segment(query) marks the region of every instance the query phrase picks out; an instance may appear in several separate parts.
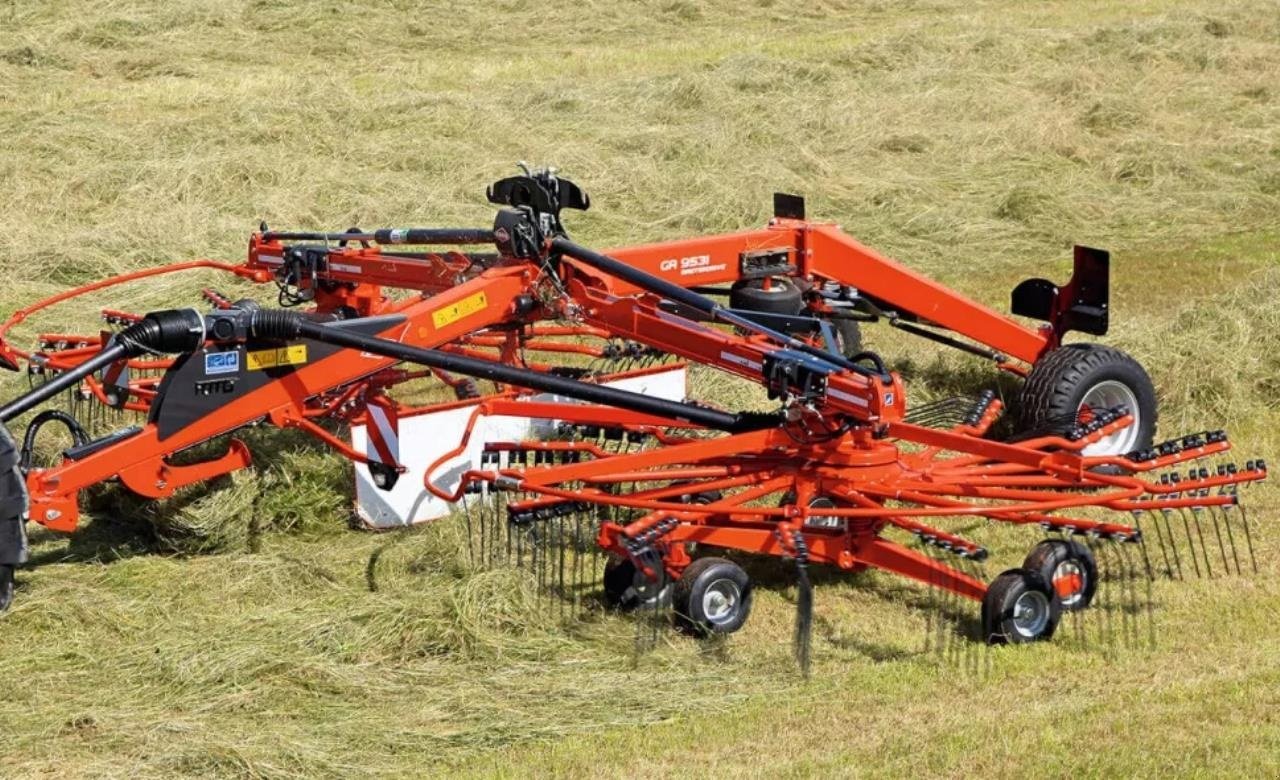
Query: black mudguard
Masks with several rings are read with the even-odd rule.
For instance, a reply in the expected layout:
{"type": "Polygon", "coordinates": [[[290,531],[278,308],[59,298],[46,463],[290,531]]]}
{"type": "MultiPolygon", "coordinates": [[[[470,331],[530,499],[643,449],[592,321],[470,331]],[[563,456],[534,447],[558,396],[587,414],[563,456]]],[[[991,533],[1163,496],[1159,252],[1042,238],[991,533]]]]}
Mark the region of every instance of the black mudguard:
{"type": "Polygon", "coordinates": [[[1074,249],[1073,275],[1066,285],[1059,286],[1047,280],[1038,278],[1025,280],[1015,287],[1012,293],[1011,310],[1013,314],[1033,318],[1050,323],[1059,340],[1067,331],[1077,331],[1100,336],[1106,334],[1109,326],[1109,253],[1104,250],[1076,245],[1074,249]]]}

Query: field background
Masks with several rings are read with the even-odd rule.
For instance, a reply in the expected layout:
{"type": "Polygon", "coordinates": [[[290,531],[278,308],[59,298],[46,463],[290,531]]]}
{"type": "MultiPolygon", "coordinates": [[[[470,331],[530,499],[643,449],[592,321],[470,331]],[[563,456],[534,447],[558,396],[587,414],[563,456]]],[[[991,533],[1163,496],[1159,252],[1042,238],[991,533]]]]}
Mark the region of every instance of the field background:
{"type": "MultiPolygon", "coordinates": [[[[1229,426],[1241,455],[1280,461],[1280,254],[1280,4],[1273,2],[685,2],[250,2],[0,1],[0,275],[0,312],[107,273],[200,256],[238,260],[257,220],[292,229],[487,223],[483,187],[521,159],[557,165],[591,192],[594,210],[570,219],[575,238],[602,247],[762,224],[775,189],[806,194],[810,214],[835,220],[864,241],[1003,310],[1010,286],[1024,276],[1066,277],[1072,242],[1114,250],[1114,342],[1148,364],[1162,396],[1164,434],[1229,426]]],[[[407,776],[439,773],[641,775],[1280,775],[1280,521],[1272,488],[1251,490],[1262,575],[1156,586],[1158,641],[1153,649],[1065,643],[973,654],[980,670],[922,651],[928,605],[914,588],[878,574],[820,582],[813,679],[801,681],[788,655],[793,593],[785,576],[763,587],[749,628],[711,651],[675,637],[636,658],[630,621],[606,616],[564,631],[538,618],[528,591],[511,572],[468,572],[450,524],[389,536],[347,531],[349,476],[341,462],[292,437],[253,435],[258,469],[176,511],[197,533],[175,537],[152,523],[159,510],[114,506],[71,539],[35,534],[37,566],[21,572],[17,604],[0,622],[0,775],[20,776],[407,776]]],[[[983,367],[874,331],[868,340],[903,369],[913,396],[983,386],[983,367]]],[[[1019,533],[1002,542],[998,564],[1013,565],[1035,538],[1019,533]]],[[[185,303],[154,287],[129,302],[132,308],[185,303]]]]}

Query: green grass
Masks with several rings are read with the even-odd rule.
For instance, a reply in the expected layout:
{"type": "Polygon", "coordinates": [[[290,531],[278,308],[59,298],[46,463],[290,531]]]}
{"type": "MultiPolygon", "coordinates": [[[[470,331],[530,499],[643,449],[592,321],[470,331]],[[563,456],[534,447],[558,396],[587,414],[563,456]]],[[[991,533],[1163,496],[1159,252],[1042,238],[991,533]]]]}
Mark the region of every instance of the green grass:
{"type": "MultiPolygon", "coordinates": [[[[0,178],[6,185],[0,221],[0,312],[108,273],[199,256],[238,260],[258,219],[286,228],[487,223],[483,187],[521,159],[558,165],[593,195],[593,211],[569,220],[574,238],[601,247],[761,225],[775,189],[805,193],[811,214],[836,221],[862,240],[1003,310],[1011,284],[1026,276],[1066,277],[1074,241],[1114,249],[1114,327],[1109,339],[1148,364],[1160,390],[1165,434],[1229,425],[1241,456],[1280,461],[1277,213],[1280,209],[1280,13],[1274,3],[1144,2],[637,2],[366,3],[306,2],[10,2],[0,5],[0,178]]],[[[258,468],[182,506],[144,507],[112,494],[94,496],[94,521],[70,539],[40,532],[13,611],[0,620],[0,763],[6,776],[419,776],[447,771],[488,775],[1227,775],[1275,776],[1280,738],[1272,708],[1280,663],[1274,641],[1280,589],[1274,489],[1250,490],[1262,571],[1258,578],[1156,585],[1156,648],[1071,643],[968,653],[981,673],[922,651],[929,604],[919,590],[884,574],[820,579],[813,679],[801,681],[788,654],[795,588],[768,568],[750,626],[722,647],[669,637],[637,657],[631,620],[604,615],[561,629],[525,581],[505,571],[475,573],[466,565],[456,523],[379,536],[349,531],[346,465],[295,437],[253,433],[258,468]]],[[[991,374],[975,362],[876,330],[868,340],[903,369],[913,398],[983,386],[991,374]]],[[[187,303],[199,281],[126,290],[101,302],[136,310],[187,303]]],[[[1032,535],[979,528],[1000,566],[1016,564],[1032,535]]],[[[83,311],[39,319],[21,332],[66,325],[83,311]]],[[[722,390],[699,375],[703,395],[722,390]]]]}

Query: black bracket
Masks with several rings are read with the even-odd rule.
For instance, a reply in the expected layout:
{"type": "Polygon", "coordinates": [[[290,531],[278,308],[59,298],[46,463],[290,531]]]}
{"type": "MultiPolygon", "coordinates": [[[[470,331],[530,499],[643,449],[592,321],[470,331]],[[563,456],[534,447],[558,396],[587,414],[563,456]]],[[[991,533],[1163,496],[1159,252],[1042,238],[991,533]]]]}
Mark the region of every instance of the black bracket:
{"type": "Polygon", "coordinates": [[[516,176],[502,179],[490,185],[487,190],[487,198],[492,204],[516,207],[529,206],[537,213],[558,215],[561,209],[566,208],[585,211],[589,208],[590,202],[588,195],[572,181],[543,172],[538,172],[532,175],[516,176]]]}
{"type": "Polygon", "coordinates": [[[825,395],[829,376],[836,367],[798,351],[783,349],[766,354],[762,362],[762,370],[769,400],[794,398],[808,401],[815,400],[825,395]]]}
{"type": "Polygon", "coordinates": [[[1066,284],[1060,287],[1047,280],[1038,278],[1028,279],[1018,284],[1012,291],[1011,310],[1013,314],[1049,322],[1059,339],[1067,332],[1073,330],[1100,336],[1107,333],[1109,321],[1109,251],[1076,245],[1074,249],[1074,264],[1072,276],[1066,284]]]}
{"type": "Polygon", "coordinates": [[[774,216],[778,218],[804,220],[805,216],[805,201],[802,196],[784,193],[773,193],[774,216]]]}

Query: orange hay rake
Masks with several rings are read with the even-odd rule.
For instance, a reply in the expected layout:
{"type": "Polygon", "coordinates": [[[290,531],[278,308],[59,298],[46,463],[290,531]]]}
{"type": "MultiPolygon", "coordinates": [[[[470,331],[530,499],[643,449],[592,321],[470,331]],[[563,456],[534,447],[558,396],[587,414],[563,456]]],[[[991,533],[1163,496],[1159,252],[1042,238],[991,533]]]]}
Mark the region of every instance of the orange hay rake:
{"type": "Polygon", "coordinates": [[[0,450],[0,562],[9,572],[25,560],[25,520],[68,532],[76,527],[80,489],[114,478],[138,494],[157,498],[250,464],[248,449],[235,440],[212,461],[178,464],[172,456],[256,422],[306,430],[367,470],[377,491],[404,489],[470,510],[483,504],[488,518],[472,527],[488,550],[531,556],[543,577],[554,550],[557,588],[579,577],[587,541],[607,556],[602,575],[606,602],[619,607],[672,605],[681,625],[700,634],[730,633],[744,625],[751,607],[751,578],[738,562],[708,550],[783,557],[793,562],[800,590],[796,640],[807,664],[812,601],[807,567],[879,568],[981,603],[984,639],[1019,642],[1051,637],[1062,611],[1088,608],[1101,578],[1095,547],[1103,542],[1138,546],[1146,573],[1175,575],[1174,516],[1201,532],[1197,562],[1210,568],[1202,521],[1220,538],[1222,564],[1252,556],[1252,532],[1239,505],[1239,486],[1265,478],[1265,463],[1211,464],[1231,447],[1220,431],[1153,444],[1154,394],[1142,367],[1114,349],[1061,344],[1067,330],[1104,333],[1108,319],[1106,253],[1078,248],[1074,279],[1062,287],[1031,279],[1013,291],[1014,311],[1047,322],[1028,328],[864,248],[832,226],[807,221],[801,200],[779,195],[771,224],[756,231],[597,253],[568,239],[560,210],[589,206],[585,193],[543,170],[497,182],[488,195],[500,208],[492,228],[387,230],[343,233],[255,233],[245,266],[216,266],[257,283],[276,282],[280,309],[208,292],[213,311],[169,310],[138,317],[113,313],[123,329],[91,339],[53,334],[41,352],[4,346],[4,355],[45,371],[48,382],[0,408],[5,423],[67,390],[146,415],[145,423],[92,439],[74,420],[38,415],[21,448],[6,435],[0,450]],[[992,394],[911,406],[901,379],[878,354],[861,350],[856,323],[878,320],[988,359],[999,369],[1027,376],[1021,432],[1005,442],[987,437],[1004,404],[992,394]],[[662,355],[756,382],[773,403],[773,411],[726,411],[704,402],[602,382],[599,361],[616,361],[611,382],[643,377],[662,355]],[[976,518],[1037,528],[1053,537],[1036,545],[1022,565],[984,583],[971,567],[987,550],[940,525],[945,518],[976,518]],[[39,426],[55,418],[72,429],[78,441],[52,468],[23,468],[39,426]],[[407,441],[398,420],[438,409],[465,408],[460,441],[434,442],[424,426],[407,441]],[[433,378],[460,390],[461,404],[412,409],[392,391],[433,378]],[[538,436],[478,434],[486,417],[540,420],[538,436]],[[363,450],[340,440],[331,421],[356,422],[368,431],[363,450]],[[412,471],[404,465],[406,448],[430,446],[438,456],[412,471]],[[482,245],[497,251],[406,251],[401,247],[482,245]],[[498,393],[483,397],[462,376],[491,381],[498,393]],[[1142,543],[1155,534],[1160,550],[1153,558],[1142,543]],[[505,503],[506,517],[493,527],[495,503],[505,503]],[[559,355],[597,364],[558,366],[559,355]],[[706,295],[727,292],[729,306],[706,295]]]}

